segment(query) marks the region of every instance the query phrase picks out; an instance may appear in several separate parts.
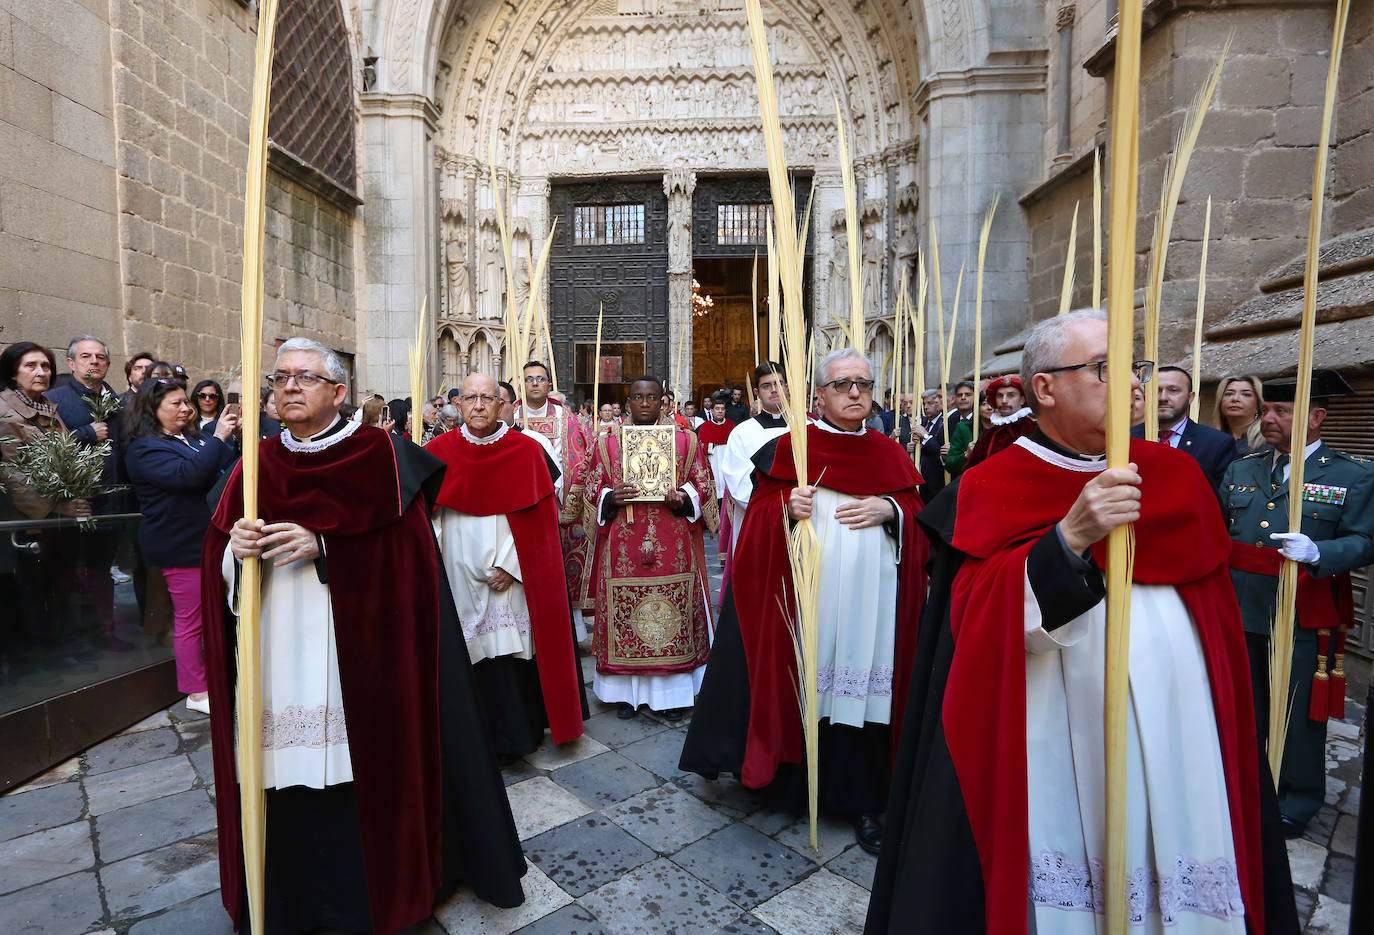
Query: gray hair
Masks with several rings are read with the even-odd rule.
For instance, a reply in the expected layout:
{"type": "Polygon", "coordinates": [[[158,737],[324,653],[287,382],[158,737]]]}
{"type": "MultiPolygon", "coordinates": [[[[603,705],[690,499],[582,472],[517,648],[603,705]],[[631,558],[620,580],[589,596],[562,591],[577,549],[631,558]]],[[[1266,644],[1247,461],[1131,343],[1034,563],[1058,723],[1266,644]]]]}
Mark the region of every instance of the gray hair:
{"type": "Polygon", "coordinates": [[[74,359],[78,344],[87,341],[93,341],[101,345],[107,358],[109,357],[109,349],[107,344],[101,339],[93,335],[88,334],[84,334],[72,339],[68,346],[66,356],[69,359],[74,359]]]}
{"type": "Polygon", "coordinates": [[[872,378],[874,372],[872,364],[867,357],[852,347],[842,347],[827,354],[819,361],[814,377],[814,384],[818,387],[827,382],[828,371],[833,365],[842,361],[852,359],[862,361],[868,369],[869,377],[872,378]]]}
{"type": "Polygon", "coordinates": [[[923,391],[921,395],[921,399],[933,398],[937,397],[941,393],[939,389],[932,388],[923,391]]]}
{"type": "Polygon", "coordinates": [[[278,362],[283,354],[290,352],[307,352],[321,355],[324,359],[326,374],[330,379],[338,383],[347,385],[348,379],[348,373],[341,359],[337,353],[326,345],[312,339],[301,337],[295,337],[288,340],[278,347],[276,359],[278,362]]]}
{"type": "Polygon", "coordinates": [[[445,404],[440,410],[440,417],[446,419],[456,419],[460,417],[459,410],[451,404],[445,404]]]}
{"type": "Polygon", "coordinates": [[[1020,376],[1028,403],[1034,411],[1038,411],[1038,402],[1032,387],[1032,377],[1037,373],[1042,373],[1065,364],[1064,355],[1070,341],[1070,331],[1073,326],[1088,321],[1108,322],[1107,314],[1104,310],[1096,308],[1084,308],[1046,319],[1034,326],[1027,338],[1022,352],[1020,376]]]}

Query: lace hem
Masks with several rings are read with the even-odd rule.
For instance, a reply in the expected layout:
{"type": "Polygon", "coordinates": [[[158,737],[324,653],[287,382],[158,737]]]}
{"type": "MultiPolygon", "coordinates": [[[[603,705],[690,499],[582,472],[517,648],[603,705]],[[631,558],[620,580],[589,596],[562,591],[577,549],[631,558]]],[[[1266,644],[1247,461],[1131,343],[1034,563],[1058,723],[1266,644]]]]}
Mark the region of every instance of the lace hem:
{"type": "Polygon", "coordinates": [[[880,666],[869,670],[846,666],[825,665],[818,670],[818,693],[835,696],[862,699],[875,696],[888,697],[892,696],[893,680],[893,668],[889,666],[880,666]]]}
{"type": "Polygon", "coordinates": [[[489,605],[482,617],[475,621],[462,621],[462,627],[466,641],[470,642],[477,637],[494,633],[501,630],[513,629],[522,634],[528,634],[532,631],[528,613],[517,613],[507,600],[493,606],[489,605]]]}
{"type": "MultiPolygon", "coordinates": [[[[1128,905],[1131,925],[1142,925],[1148,913],[1158,913],[1164,926],[1176,925],[1182,912],[1192,912],[1223,920],[1242,917],[1245,913],[1235,862],[1224,857],[1206,862],[1179,854],[1175,859],[1172,873],[1161,874],[1157,868],[1137,867],[1129,881],[1128,905]]],[[[1070,862],[1063,852],[1045,850],[1031,860],[1029,871],[1030,898],[1033,903],[1067,911],[1104,912],[1104,864],[1096,859],[1086,865],[1070,862]]]]}
{"type": "Polygon", "coordinates": [[[347,745],[348,739],[343,709],[321,705],[309,707],[302,705],[291,705],[277,711],[264,709],[262,715],[262,750],[274,750],[296,747],[320,748],[336,745],[347,745]]]}

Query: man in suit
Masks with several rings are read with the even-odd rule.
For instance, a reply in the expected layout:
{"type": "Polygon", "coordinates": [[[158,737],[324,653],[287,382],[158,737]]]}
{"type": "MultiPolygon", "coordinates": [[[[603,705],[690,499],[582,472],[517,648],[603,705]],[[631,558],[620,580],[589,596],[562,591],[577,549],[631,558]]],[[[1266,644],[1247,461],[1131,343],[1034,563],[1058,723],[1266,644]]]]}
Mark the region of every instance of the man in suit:
{"type": "Polygon", "coordinates": [[[1349,573],[1369,564],[1374,554],[1374,466],[1325,446],[1320,437],[1330,398],[1354,395],[1348,383],[1335,372],[1318,370],[1313,373],[1312,399],[1306,430],[1296,432],[1305,446],[1301,531],[1288,532],[1290,454],[1294,446],[1293,406],[1295,380],[1265,381],[1261,433],[1274,450],[1254,453],[1234,462],[1226,471],[1221,491],[1232,540],[1231,573],[1240,606],[1249,657],[1261,742],[1267,737],[1269,698],[1269,644],[1282,558],[1301,563],[1290,687],[1294,695],[1278,788],[1280,809],[1288,836],[1297,836],[1324,802],[1326,720],[1333,713],[1340,717],[1345,692],[1343,663],[1344,631],[1354,618],[1349,573]]]}
{"type": "MultiPolygon", "coordinates": [[[[1190,454],[1198,463],[1215,490],[1219,490],[1223,475],[1230,464],[1237,456],[1234,439],[1226,433],[1197,423],[1187,417],[1194,397],[1191,377],[1184,369],[1174,366],[1164,366],[1156,370],[1159,441],[1190,454]]],[[[1143,437],[1143,425],[1132,428],[1132,437],[1143,437]]]]}

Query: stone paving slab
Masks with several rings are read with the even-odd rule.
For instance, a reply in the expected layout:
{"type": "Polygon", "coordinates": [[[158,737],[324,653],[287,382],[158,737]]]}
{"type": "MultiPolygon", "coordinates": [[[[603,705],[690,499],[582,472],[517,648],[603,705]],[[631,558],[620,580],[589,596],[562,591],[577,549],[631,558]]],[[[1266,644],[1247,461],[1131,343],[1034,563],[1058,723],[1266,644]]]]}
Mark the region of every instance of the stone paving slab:
{"type": "Polygon", "coordinates": [[[603,810],[603,814],[661,854],[670,854],[729,823],[731,818],[670,784],[651,788],[603,810]]]}
{"type": "Polygon", "coordinates": [[[606,931],[592,913],[585,907],[573,904],[558,910],[538,921],[519,930],[518,935],[607,935],[606,931]]]}
{"type": "Polygon", "coordinates": [[[85,805],[80,784],[75,782],[66,782],[60,784],[21,792],[0,797],[0,843],[38,831],[69,823],[81,817],[85,805]]]}
{"type": "Polygon", "coordinates": [[[197,773],[187,756],[179,754],[173,756],[90,776],[83,780],[91,815],[99,815],[188,790],[197,782],[197,773]]]}
{"type": "Polygon", "coordinates": [[[621,801],[637,793],[658,786],[659,779],[644,768],[615,752],[607,752],[560,769],[551,774],[551,780],[572,792],[593,808],[601,808],[621,801]]]}
{"type": "Polygon", "coordinates": [[[608,935],[639,935],[645,931],[672,932],[676,935],[713,935],[740,916],[739,907],[700,880],[667,859],[659,858],[642,865],[596,890],[578,901],[595,915],[608,935]]]}
{"type": "Polygon", "coordinates": [[[573,794],[565,790],[546,777],[541,776],[507,786],[507,794],[519,836],[522,841],[564,824],[587,813],[592,810],[573,794]]]}
{"type": "Polygon", "coordinates": [[[778,840],[815,863],[823,864],[840,855],[846,848],[855,843],[855,830],[848,820],[822,813],[817,819],[817,849],[811,846],[809,817],[800,817],[776,835],[778,840]]]}
{"type": "Polygon", "coordinates": [[[755,909],[755,914],[781,935],[852,935],[863,931],[869,895],[866,889],[824,869],[820,869],[797,885],[786,890],[755,909]]]}
{"type": "Polygon", "coordinates": [[[64,876],[0,897],[0,916],[7,932],[22,932],[26,935],[71,935],[97,928],[105,919],[105,910],[101,903],[99,887],[95,873],[87,871],[64,876]]]}
{"type": "Polygon", "coordinates": [[[592,717],[585,722],[585,734],[612,748],[617,748],[651,735],[668,729],[666,725],[655,719],[647,716],[641,711],[640,715],[628,720],[621,720],[613,710],[592,717]]]}
{"type": "Polygon", "coordinates": [[[132,733],[118,735],[91,748],[84,755],[87,775],[93,775],[144,763],[169,756],[177,752],[181,742],[176,730],[169,728],[160,728],[132,733]]]}
{"type": "Polygon", "coordinates": [[[92,844],[90,823],[84,819],[63,825],[39,831],[13,839],[6,843],[4,850],[5,859],[0,862],[0,894],[8,893],[92,867],[96,863],[92,844]]]}
{"type": "Polygon", "coordinates": [[[143,919],[130,928],[129,935],[234,935],[231,919],[223,907],[218,889],[191,900],[181,903],[159,915],[143,919]]]}
{"type": "Polygon", "coordinates": [[[449,933],[490,933],[494,935],[509,935],[571,903],[573,897],[558,887],[543,871],[527,860],[526,873],[521,882],[526,899],[521,906],[508,909],[499,908],[479,900],[468,887],[460,887],[449,900],[436,909],[435,917],[449,933]]]}
{"type": "Polygon", "coordinates": [[[813,870],[813,865],[776,840],[768,837],[746,825],[734,823],[685,848],[671,859],[695,876],[707,882],[742,908],[750,909],[780,893],[797,882],[813,870]]]}
{"type": "Polygon", "coordinates": [[[833,858],[825,865],[827,869],[861,886],[870,891],[878,859],[864,850],[855,843],[837,857],[833,858]]]}
{"type": "Polygon", "coordinates": [[[535,770],[551,771],[606,752],[611,748],[590,736],[584,734],[575,740],[556,746],[547,740],[543,746],[525,757],[522,761],[535,770]]]}
{"type": "Polygon", "coordinates": [[[137,918],[157,912],[216,890],[220,883],[214,834],[179,842],[104,866],[99,873],[110,911],[117,918],[137,918]]]}
{"type": "Polygon", "coordinates": [[[676,731],[664,731],[621,747],[618,752],[664,779],[674,779],[689,774],[678,766],[681,756],[683,740],[682,735],[676,731]]]}
{"type": "Polygon", "coordinates": [[[95,823],[101,861],[107,863],[213,831],[216,826],[215,810],[206,791],[193,789],[98,816],[95,823]]]}
{"type": "Polygon", "coordinates": [[[654,851],[601,815],[589,815],[525,842],[525,853],[530,860],[537,865],[563,890],[578,897],[621,877],[634,868],[657,857],[654,851]]]}

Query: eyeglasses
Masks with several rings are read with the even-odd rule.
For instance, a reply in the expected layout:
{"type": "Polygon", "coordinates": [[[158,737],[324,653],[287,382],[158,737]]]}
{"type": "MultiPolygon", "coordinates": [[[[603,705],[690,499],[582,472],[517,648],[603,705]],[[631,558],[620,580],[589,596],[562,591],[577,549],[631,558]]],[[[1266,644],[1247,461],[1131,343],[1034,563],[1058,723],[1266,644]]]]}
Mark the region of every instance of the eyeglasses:
{"type": "Polygon", "coordinates": [[[549,378],[547,376],[539,375],[528,375],[524,377],[524,382],[536,384],[540,384],[549,382],[549,378]]]}
{"type": "Polygon", "coordinates": [[[197,398],[202,399],[208,399],[217,400],[220,398],[218,393],[210,392],[202,392],[196,394],[197,398]]]}
{"type": "Polygon", "coordinates": [[[488,406],[496,404],[501,401],[500,397],[494,395],[484,394],[472,394],[459,397],[460,401],[471,405],[480,402],[488,406]]]}
{"type": "Polygon", "coordinates": [[[871,379],[856,380],[852,379],[839,379],[822,384],[841,394],[849,394],[852,388],[858,387],[860,394],[872,394],[876,382],[871,379]]]}
{"type": "Polygon", "coordinates": [[[296,373],[275,372],[267,375],[265,378],[269,386],[278,389],[285,389],[293,378],[300,389],[309,390],[320,384],[340,385],[340,381],[336,381],[309,371],[303,371],[296,373]]]}
{"type": "MultiPolygon", "coordinates": [[[[1049,373],[1073,371],[1091,367],[1096,367],[1097,378],[1100,382],[1107,383],[1107,360],[1100,360],[1046,369],[1040,373],[1049,373]]],[[[1131,363],[1131,369],[1136,378],[1143,384],[1149,382],[1152,377],[1155,367],[1155,362],[1147,360],[1138,360],[1131,363]]]]}
{"type": "Polygon", "coordinates": [[[636,402],[652,402],[660,400],[662,397],[658,394],[632,394],[627,398],[631,401],[636,402]]]}

